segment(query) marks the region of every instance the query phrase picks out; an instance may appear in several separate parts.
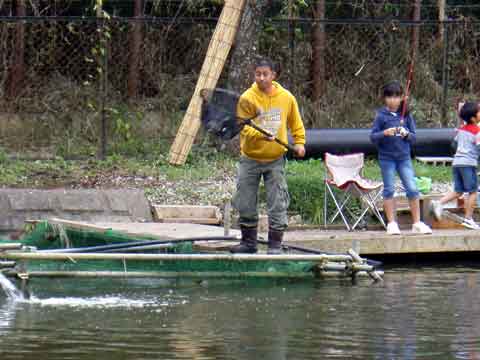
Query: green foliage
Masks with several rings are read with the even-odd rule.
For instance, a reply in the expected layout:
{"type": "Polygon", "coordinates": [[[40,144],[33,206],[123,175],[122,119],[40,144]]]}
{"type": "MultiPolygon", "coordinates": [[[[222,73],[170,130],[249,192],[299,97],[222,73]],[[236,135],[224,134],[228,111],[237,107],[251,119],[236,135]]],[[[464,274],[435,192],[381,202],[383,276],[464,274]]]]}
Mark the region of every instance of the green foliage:
{"type": "MultiPolygon", "coordinates": [[[[305,221],[314,224],[324,224],[324,211],[325,189],[324,185],[325,169],[322,160],[310,160],[306,161],[292,161],[288,162],[287,171],[287,181],[291,200],[290,211],[300,214],[305,221]]],[[[327,211],[330,216],[335,208],[335,204],[328,198],[327,205],[327,211]]],[[[359,211],[360,207],[358,202],[353,201],[350,210],[355,213],[359,211]]],[[[333,190],[337,197],[341,192],[333,190]]]]}
{"type": "Polygon", "coordinates": [[[136,155],[144,153],[144,141],[136,132],[141,125],[143,117],[142,113],[138,111],[131,112],[124,106],[117,107],[110,107],[105,110],[109,113],[109,119],[113,127],[112,152],[115,154],[136,155]]]}
{"type": "Polygon", "coordinates": [[[0,166],[3,165],[7,164],[8,160],[8,156],[4,149],[1,146],[0,148],[0,166]]]}
{"type": "Polygon", "coordinates": [[[304,220],[319,224],[323,222],[324,185],[323,187],[324,169],[322,161],[318,160],[309,160],[304,162],[296,161],[289,161],[287,167],[287,180],[291,202],[289,210],[300,214],[304,220]]]}

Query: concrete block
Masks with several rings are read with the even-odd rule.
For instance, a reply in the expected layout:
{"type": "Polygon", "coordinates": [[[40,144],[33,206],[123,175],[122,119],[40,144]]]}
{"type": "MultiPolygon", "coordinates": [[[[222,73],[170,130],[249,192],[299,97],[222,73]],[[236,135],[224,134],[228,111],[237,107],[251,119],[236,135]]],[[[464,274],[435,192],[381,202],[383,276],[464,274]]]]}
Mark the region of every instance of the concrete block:
{"type": "Polygon", "coordinates": [[[101,190],[109,200],[113,207],[113,212],[118,211],[120,213],[124,208],[128,208],[128,214],[130,221],[138,221],[142,222],[149,221],[153,221],[152,213],[149,202],[145,196],[144,191],[142,190],[129,189],[129,190],[120,189],[118,190],[101,190]],[[116,203],[121,200],[125,204],[124,207],[116,203]]]}
{"type": "Polygon", "coordinates": [[[77,221],[85,221],[92,222],[103,221],[114,222],[153,221],[149,203],[142,190],[127,190],[123,189],[107,190],[99,190],[83,189],[75,190],[65,189],[57,190],[9,189],[0,189],[0,231],[11,231],[21,229],[26,219],[46,219],[54,217],[77,221]]]}
{"type": "Polygon", "coordinates": [[[152,209],[155,221],[162,222],[174,222],[204,224],[219,224],[222,218],[221,213],[219,208],[215,206],[206,206],[184,205],[153,205],[152,209]]]}
{"type": "Polygon", "coordinates": [[[93,192],[81,191],[83,192],[74,191],[68,192],[58,197],[61,205],[62,210],[68,212],[94,212],[96,211],[101,212],[104,208],[102,201],[101,195],[98,191],[93,192]]]}
{"type": "Polygon", "coordinates": [[[17,190],[7,195],[12,210],[17,211],[49,211],[53,210],[51,202],[48,193],[41,191],[35,190],[25,191],[17,190]]]}

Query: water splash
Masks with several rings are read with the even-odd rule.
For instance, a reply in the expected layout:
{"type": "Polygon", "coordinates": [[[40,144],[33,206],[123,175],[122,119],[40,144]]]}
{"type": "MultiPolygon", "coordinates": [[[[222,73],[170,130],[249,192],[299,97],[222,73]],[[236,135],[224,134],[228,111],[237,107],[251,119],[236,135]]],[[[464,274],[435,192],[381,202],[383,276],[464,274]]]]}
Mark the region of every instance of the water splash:
{"type": "Polygon", "coordinates": [[[83,298],[70,297],[58,298],[52,298],[42,299],[32,296],[28,301],[29,304],[35,304],[43,306],[51,306],[56,307],[63,306],[68,307],[91,308],[115,308],[119,307],[132,308],[142,308],[146,306],[151,306],[155,305],[155,300],[141,299],[138,300],[125,298],[114,296],[99,297],[83,298]]]}
{"type": "Polygon", "coordinates": [[[24,300],[24,297],[21,291],[17,289],[13,283],[9,280],[0,272],[0,287],[6,294],[8,298],[14,301],[19,301],[24,300]]]}

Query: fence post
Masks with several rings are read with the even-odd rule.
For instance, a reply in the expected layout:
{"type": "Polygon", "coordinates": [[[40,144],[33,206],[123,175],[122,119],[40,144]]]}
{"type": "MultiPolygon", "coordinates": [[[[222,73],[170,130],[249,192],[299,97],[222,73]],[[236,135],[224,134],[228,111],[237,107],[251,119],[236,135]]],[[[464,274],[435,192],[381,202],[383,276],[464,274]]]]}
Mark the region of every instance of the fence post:
{"type": "Polygon", "coordinates": [[[105,21],[106,20],[102,19],[102,41],[104,42],[102,46],[104,46],[102,68],[102,82],[101,119],[101,144],[100,157],[102,161],[106,158],[107,148],[107,122],[105,110],[105,105],[108,94],[108,53],[107,38],[104,33],[105,29],[105,21]]]}
{"type": "Polygon", "coordinates": [[[105,110],[105,106],[107,87],[107,71],[108,73],[107,65],[108,61],[107,46],[107,38],[105,34],[106,29],[102,6],[103,2],[102,0],[96,0],[96,8],[97,26],[99,46],[99,54],[100,58],[98,62],[100,81],[99,91],[100,101],[100,109],[99,113],[100,117],[100,145],[98,151],[98,157],[102,160],[106,159],[107,141],[107,131],[105,110]]]}
{"type": "Polygon", "coordinates": [[[290,58],[288,63],[290,67],[289,72],[288,70],[289,76],[290,86],[294,91],[295,77],[295,31],[296,23],[293,19],[294,14],[293,11],[293,4],[292,0],[288,0],[288,36],[289,56],[290,58]]]}
{"type": "Polygon", "coordinates": [[[25,32],[25,21],[19,19],[26,16],[26,4],[24,0],[17,0],[15,11],[16,21],[13,54],[13,62],[9,71],[9,80],[7,83],[6,94],[7,98],[16,99],[24,85],[25,77],[25,49],[26,45],[25,32]]]}
{"type": "Polygon", "coordinates": [[[443,22],[441,26],[444,26],[443,39],[443,51],[442,74],[442,84],[443,92],[441,108],[441,117],[442,115],[441,123],[444,127],[448,124],[447,113],[447,106],[449,79],[449,65],[448,61],[449,51],[449,27],[447,23],[443,22]]]}

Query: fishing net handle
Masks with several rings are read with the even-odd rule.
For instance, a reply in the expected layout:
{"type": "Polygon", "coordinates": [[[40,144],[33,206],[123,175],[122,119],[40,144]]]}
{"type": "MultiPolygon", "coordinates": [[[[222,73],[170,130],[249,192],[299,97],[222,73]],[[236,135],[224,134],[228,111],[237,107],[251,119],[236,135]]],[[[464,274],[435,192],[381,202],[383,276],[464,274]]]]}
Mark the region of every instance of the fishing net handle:
{"type": "Polygon", "coordinates": [[[264,135],[268,137],[273,137],[273,141],[274,141],[284,147],[288,150],[294,153],[296,153],[296,149],[291,145],[281,140],[277,137],[274,136],[269,132],[257,125],[253,122],[253,119],[248,119],[243,121],[242,122],[242,126],[249,126],[253,128],[264,135]]]}

